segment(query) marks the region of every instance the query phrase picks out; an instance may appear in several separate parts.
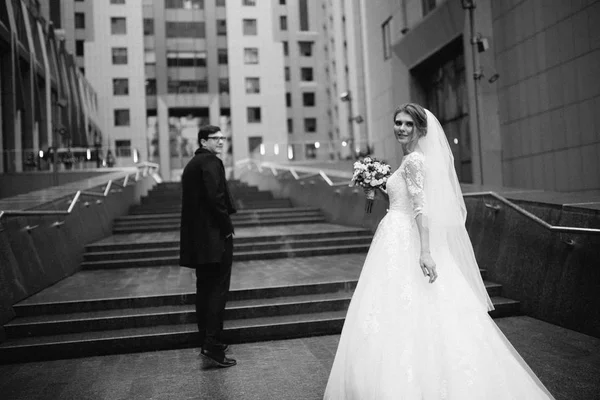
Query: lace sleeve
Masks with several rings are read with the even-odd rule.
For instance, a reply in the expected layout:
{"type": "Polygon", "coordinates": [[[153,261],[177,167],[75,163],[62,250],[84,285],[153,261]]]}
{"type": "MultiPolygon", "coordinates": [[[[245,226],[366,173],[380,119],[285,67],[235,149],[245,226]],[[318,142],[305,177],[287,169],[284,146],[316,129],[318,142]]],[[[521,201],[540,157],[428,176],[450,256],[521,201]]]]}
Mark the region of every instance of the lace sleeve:
{"type": "Polygon", "coordinates": [[[425,206],[424,185],[425,176],[424,175],[424,160],[422,155],[418,153],[412,153],[406,161],[405,166],[405,174],[404,174],[408,190],[412,202],[414,218],[422,213],[425,206]]]}

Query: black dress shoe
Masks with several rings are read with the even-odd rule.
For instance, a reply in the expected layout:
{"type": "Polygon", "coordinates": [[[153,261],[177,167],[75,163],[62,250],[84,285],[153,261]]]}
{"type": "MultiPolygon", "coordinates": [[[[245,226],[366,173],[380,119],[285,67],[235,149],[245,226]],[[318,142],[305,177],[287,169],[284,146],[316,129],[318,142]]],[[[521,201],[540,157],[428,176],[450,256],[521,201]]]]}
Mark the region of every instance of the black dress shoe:
{"type": "Polygon", "coordinates": [[[200,354],[204,357],[209,359],[215,364],[220,367],[230,367],[236,365],[237,361],[234,359],[229,358],[225,356],[224,351],[202,349],[200,354]]]}

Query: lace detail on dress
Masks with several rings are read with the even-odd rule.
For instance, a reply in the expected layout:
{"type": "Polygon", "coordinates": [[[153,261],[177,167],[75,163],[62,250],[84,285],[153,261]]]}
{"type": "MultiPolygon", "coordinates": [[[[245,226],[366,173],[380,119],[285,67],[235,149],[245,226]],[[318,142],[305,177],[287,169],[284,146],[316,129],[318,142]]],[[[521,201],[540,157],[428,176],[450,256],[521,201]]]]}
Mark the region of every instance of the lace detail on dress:
{"type": "Polygon", "coordinates": [[[366,336],[371,334],[378,333],[380,329],[380,325],[377,317],[382,311],[374,304],[373,304],[364,322],[363,327],[363,331],[366,336]]]}
{"type": "Polygon", "coordinates": [[[413,152],[406,156],[402,164],[402,175],[405,179],[408,191],[411,201],[413,209],[413,216],[415,217],[422,213],[425,205],[424,188],[424,183],[425,179],[424,172],[424,159],[423,155],[417,152],[413,152]]]}

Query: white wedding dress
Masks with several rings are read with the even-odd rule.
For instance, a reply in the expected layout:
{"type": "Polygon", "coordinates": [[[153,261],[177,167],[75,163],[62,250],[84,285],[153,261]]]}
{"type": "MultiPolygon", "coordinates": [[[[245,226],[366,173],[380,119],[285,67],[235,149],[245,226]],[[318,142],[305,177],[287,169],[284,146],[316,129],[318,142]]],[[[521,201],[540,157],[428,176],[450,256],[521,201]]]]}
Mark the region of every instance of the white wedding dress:
{"type": "Polygon", "coordinates": [[[513,399],[522,400],[548,399],[552,397],[510,344],[487,313],[487,309],[463,276],[447,248],[431,248],[432,256],[437,265],[438,279],[431,285],[419,266],[420,241],[415,215],[423,210],[423,166],[427,161],[421,153],[413,152],[404,158],[399,168],[388,180],[389,210],[377,228],[348,311],[324,397],[329,400],[361,400],[374,399],[432,400],[436,399],[473,400],[513,399]]]}

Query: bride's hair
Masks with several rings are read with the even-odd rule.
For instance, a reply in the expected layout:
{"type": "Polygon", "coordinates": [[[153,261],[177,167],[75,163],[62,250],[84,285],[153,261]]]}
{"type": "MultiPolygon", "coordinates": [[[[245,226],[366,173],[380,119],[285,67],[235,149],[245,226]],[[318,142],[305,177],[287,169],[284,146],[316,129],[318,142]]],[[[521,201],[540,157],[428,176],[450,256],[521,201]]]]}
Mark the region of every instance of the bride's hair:
{"type": "Polygon", "coordinates": [[[424,137],[427,133],[427,115],[424,108],[418,104],[414,103],[407,103],[398,107],[395,111],[393,117],[394,122],[397,115],[403,112],[411,116],[411,117],[415,123],[415,127],[419,133],[419,137],[424,137]]]}

